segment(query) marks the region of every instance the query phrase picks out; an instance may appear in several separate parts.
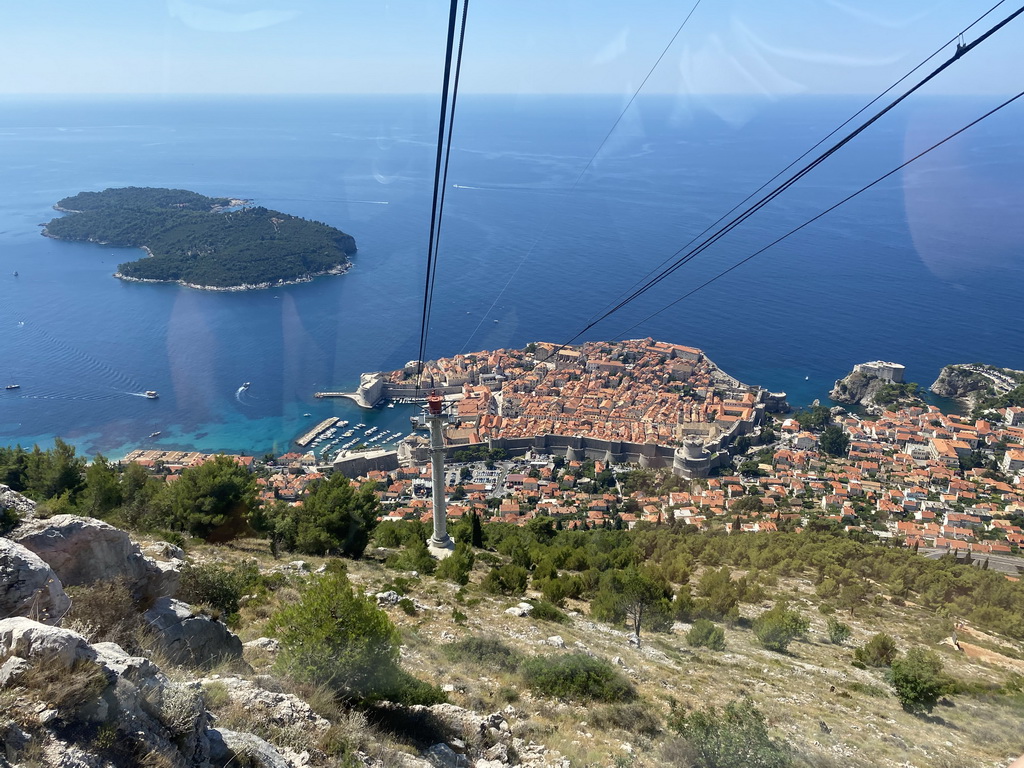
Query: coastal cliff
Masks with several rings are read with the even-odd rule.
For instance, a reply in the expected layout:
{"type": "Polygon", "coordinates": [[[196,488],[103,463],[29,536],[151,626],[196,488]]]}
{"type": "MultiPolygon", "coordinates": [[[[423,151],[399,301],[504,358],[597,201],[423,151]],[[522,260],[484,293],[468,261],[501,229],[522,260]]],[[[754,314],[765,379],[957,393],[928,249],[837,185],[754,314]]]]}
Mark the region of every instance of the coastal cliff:
{"type": "Polygon", "coordinates": [[[895,381],[891,369],[880,368],[875,362],[857,365],[850,374],[836,381],[828,396],[833,400],[841,403],[860,406],[872,412],[879,412],[888,408],[904,407],[924,404],[918,395],[919,387],[916,383],[902,381],[902,366],[898,366],[899,374],[895,381]]]}
{"type": "Polygon", "coordinates": [[[935,382],[929,387],[930,391],[940,396],[956,399],[972,410],[984,410],[1019,404],[1024,384],[1024,371],[975,363],[947,365],[943,368],[935,382]]]}

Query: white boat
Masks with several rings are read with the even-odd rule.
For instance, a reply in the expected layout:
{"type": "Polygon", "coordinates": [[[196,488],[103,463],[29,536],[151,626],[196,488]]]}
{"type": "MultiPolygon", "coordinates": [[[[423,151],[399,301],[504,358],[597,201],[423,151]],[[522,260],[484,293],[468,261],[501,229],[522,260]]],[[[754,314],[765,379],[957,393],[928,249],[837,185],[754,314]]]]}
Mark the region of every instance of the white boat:
{"type": "Polygon", "coordinates": [[[244,382],[241,387],[242,390],[245,390],[249,388],[251,384],[250,382],[244,382]]]}
{"type": "Polygon", "coordinates": [[[160,396],[157,391],[147,390],[144,394],[146,398],[151,399],[156,399],[160,396]]]}
{"type": "Polygon", "coordinates": [[[161,431],[155,431],[151,433],[150,432],[149,438],[153,438],[157,437],[161,435],[161,431]]]}
{"type": "Polygon", "coordinates": [[[21,388],[19,384],[10,384],[5,387],[6,390],[13,390],[21,388]]]}

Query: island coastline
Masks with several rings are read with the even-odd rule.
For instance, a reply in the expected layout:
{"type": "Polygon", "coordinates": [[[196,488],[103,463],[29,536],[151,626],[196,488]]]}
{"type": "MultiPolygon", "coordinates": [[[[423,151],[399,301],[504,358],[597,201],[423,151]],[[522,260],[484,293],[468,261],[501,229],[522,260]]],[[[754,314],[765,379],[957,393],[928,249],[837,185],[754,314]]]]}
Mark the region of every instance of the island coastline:
{"type": "Polygon", "coordinates": [[[52,208],[68,215],[43,224],[41,234],[52,239],[124,248],[140,248],[146,256],[119,264],[113,276],[126,282],[173,283],[198,290],[233,292],[273,288],[309,282],[319,277],[344,275],[353,266],[350,257],[357,249],[352,236],[323,223],[253,205],[251,200],[239,197],[211,198],[184,190],[132,187],[83,193],[58,201],[52,208]]]}

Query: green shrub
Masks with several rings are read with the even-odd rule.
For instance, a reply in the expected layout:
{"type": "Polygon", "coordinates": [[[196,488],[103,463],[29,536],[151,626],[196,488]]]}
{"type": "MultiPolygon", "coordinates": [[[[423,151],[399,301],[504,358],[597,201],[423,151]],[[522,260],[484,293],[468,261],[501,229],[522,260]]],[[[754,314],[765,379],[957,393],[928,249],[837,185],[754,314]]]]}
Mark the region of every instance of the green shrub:
{"type": "Polygon", "coordinates": [[[911,648],[904,657],[893,660],[888,675],[892,687],[904,710],[912,713],[930,712],[941,697],[952,693],[955,685],[953,679],[944,673],[942,662],[933,651],[917,648],[911,648]]]}
{"type": "Polygon", "coordinates": [[[245,560],[229,569],[217,563],[186,563],[181,570],[181,580],[177,597],[187,603],[208,606],[226,616],[231,616],[238,613],[240,597],[248,593],[260,590],[263,584],[258,565],[255,560],[245,560]]]}
{"type": "Polygon", "coordinates": [[[450,556],[440,562],[435,573],[436,578],[448,580],[460,585],[466,585],[469,581],[469,575],[472,570],[475,558],[471,547],[461,542],[456,544],[454,550],[450,556]]]}
{"type": "Polygon", "coordinates": [[[522,662],[521,654],[498,638],[490,636],[470,636],[460,641],[444,646],[443,651],[446,657],[453,662],[462,662],[481,669],[491,668],[511,672],[516,671],[522,662]]]}
{"type": "Polygon", "coordinates": [[[781,653],[785,653],[790,642],[804,635],[809,627],[809,622],[798,613],[789,609],[784,601],[779,603],[770,610],[757,617],[753,623],[754,632],[759,641],[766,649],[781,653]]]}
{"type": "Polygon", "coordinates": [[[533,605],[533,609],[531,613],[531,618],[563,624],[570,622],[568,616],[552,604],[543,600],[530,600],[529,602],[533,605]]]}
{"type": "Polygon", "coordinates": [[[398,603],[398,605],[405,614],[411,616],[417,615],[417,610],[415,605],[411,599],[407,598],[401,598],[398,603]]]}
{"type": "Polygon", "coordinates": [[[827,632],[830,642],[834,644],[843,644],[851,636],[851,628],[847,625],[830,616],[826,621],[827,632]]]}
{"type": "MultiPolygon", "coordinates": [[[[711,768],[786,768],[792,764],[790,749],[782,742],[771,738],[764,717],[749,699],[727,703],[721,712],[712,706],[686,714],[677,710],[670,716],[669,726],[683,737],[692,751],[692,765],[711,768]]],[[[681,746],[676,751],[685,752],[681,746]]]]}
{"type": "Polygon", "coordinates": [[[686,637],[688,644],[693,647],[706,647],[712,650],[721,651],[725,649],[725,641],[724,630],[707,619],[697,619],[686,637]]]}
{"type": "Polygon", "coordinates": [[[462,624],[468,621],[468,616],[456,608],[453,608],[452,613],[452,619],[454,622],[462,624]]]}
{"type": "Polygon", "coordinates": [[[622,702],[634,699],[636,695],[633,685],[607,661],[580,653],[540,656],[529,659],[521,666],[527,686],[542,694],[553,697],[586,701],[622,702]]]}
{"type": "Polygon", "coordinates": [[[399,552],[387,558],[386,565],[391,568],[404,571],[413,571],[423,574],[433,574],[438,564],[427,548],[424,540],[412,540],[399,552]]]}
{"type": "Polygon", "coordinates": [[[863,646],[854,651],[855,660],[867,666],[876,667],[890,666],[897,657],[899,650],[894,638],[884,633],[879,633],[874,636],[863,646]]]}
{"type": "Polygon", "coordinates": [[[612,729],[618,729],[632,733],[652,737],[657,735],[661,728],[661,721],[652,711],[648,704],[641,702],[611,704],[591,710],[590,719],[595,726],[605,731],[612,729]]]}
{"type": "Polygon", "coordinates": [[[526,590],[528,575],[527,570],[523,567],[512,564],[507,564],[492,569],[483,580],[481,587],[488,593],[506,595],[522,595],[526,590]]]}
{"type": "Polygon", "coordinates": [[[279,671],[301,682],[329,686],[342,698],[377,699],[390,692],[396,685],[410,687],[398,666],[398,633],[386,614],[375,606],[374,601],[355,592],[345,573],[326,573],[308,586],[297,603],[285,607],[272,618],[269,626],[282,643],[276,664],[279,671]]]}

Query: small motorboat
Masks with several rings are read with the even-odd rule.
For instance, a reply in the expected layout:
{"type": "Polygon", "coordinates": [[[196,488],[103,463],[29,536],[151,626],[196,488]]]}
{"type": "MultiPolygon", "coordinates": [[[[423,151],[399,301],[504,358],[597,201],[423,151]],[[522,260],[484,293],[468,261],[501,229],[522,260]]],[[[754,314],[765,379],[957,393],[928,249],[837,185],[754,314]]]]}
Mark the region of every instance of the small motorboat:
{"type": "Polygon", "coordinates": [[[147,390],[144,394],[146,398],[151,399],[156,399],[160,396],[157,391],[147,390]]]}

